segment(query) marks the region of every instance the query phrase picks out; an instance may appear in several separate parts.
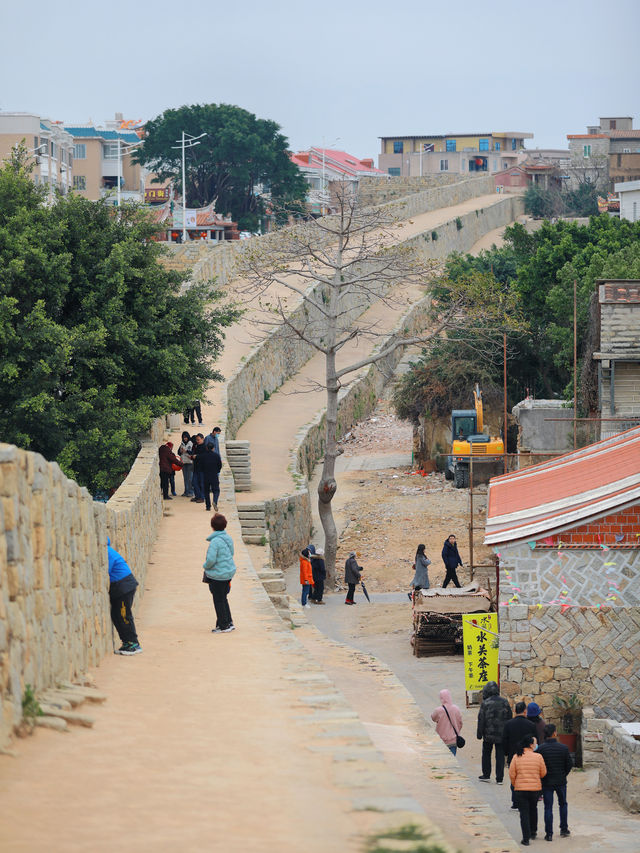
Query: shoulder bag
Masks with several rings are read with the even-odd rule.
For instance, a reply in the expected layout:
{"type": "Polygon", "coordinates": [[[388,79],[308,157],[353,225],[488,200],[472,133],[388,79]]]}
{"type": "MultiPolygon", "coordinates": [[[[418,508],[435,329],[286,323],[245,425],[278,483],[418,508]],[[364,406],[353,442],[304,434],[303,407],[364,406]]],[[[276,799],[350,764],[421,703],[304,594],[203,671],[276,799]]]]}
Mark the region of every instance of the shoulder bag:
{"type": "Polygon", "coordinates": [[[451,720],[450,716],[445,706],[443,705],[443,709],[444,709],[450,723],[456,736],[456,746],[459,748],[463,748],[467,742],[465,740],[457,731],[451,720]]]}

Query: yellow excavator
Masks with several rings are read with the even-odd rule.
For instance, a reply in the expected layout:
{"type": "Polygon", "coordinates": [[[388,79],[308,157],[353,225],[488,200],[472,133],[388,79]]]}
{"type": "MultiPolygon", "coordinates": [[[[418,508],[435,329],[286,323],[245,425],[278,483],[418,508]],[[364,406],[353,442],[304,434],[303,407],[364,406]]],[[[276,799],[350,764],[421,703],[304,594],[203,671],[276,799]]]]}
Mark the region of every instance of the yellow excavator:
{"type": "Polygon", "coordinates": [[[447,461],[445,472],[446,479],[453,480],[456,488],[468,488],[470,480],[470,464],[473,457],[474,483],[487,480],[487,478],[501,472],[498,467],[503,464],[505,451],[503,439],[499,437],[491,437],[484,433],[482,393],[477,382],[473,392],[475,408],[468,410],[453,410],[451,415],[452,437],[452,449],[447,461]]]}

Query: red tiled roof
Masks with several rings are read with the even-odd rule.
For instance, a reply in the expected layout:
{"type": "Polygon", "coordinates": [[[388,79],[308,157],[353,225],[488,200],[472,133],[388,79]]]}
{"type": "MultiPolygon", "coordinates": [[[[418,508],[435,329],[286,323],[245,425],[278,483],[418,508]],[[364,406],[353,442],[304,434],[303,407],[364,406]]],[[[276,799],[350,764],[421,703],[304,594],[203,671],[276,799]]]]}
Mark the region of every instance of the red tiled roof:
{"type": "Polygon", "coordinates": [[[324,151],[325,169],[329,171],[340,172],[344,174],[357,175],[361,173],[387,175],[375,167],[371,158],[360,159],[343,151],[328,149],[312,148],[308,151],[290,153],[291,160],[300,167],[322,169],[323,150],[324,151]]]}
{"type": "Polygon", "coordinates": [[[513,473],[494,478],[490,481],[485,539],[485,544],[497,544],[546,536],[584,523],[589,519],[624,507],[640,499],[640,428],[635,428],[547,462],[513,473]]]}

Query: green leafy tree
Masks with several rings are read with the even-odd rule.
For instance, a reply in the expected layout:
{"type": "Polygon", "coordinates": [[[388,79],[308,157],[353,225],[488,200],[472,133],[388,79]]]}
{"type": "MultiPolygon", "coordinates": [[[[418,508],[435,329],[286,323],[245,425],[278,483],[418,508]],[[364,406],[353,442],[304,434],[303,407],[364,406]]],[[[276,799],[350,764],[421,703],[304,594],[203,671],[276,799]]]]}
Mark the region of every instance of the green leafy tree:
{"type": "Polygon", "coordinates": [[[181,150],[177,147],[183,131],[194,137],[206,132],[198,145],[186,152],[186,190],[188,206],[204,206],[214,201],[220,214],[229,212],[241,228],[256,230],[269,203],[282,204],[303,203],[308,187],[300,171],[290,159],[287,152],[288,141],[274,121],[261,119],[240,107],[226,104],[202,104],[170,109],[146,124],[144,141],[135,154],[136,160],[157,173],[160,179],[172,178],[181,189],[181,150]],[[260,187],[267,197],[257,194],[260,187]]]}
{"type": "Polygon", "coordinates": [[[125,207],[118,213],[102,202],[94,203],[76,196],[58,198],[52,206],[44,205],[42,192],[31,181],[25,149],[15,152],[0,171],[0,438],[43,454],[48,459],[58,461],[65,472],[92,490],[108,490],[119,484],[139,447],[139,434],[148,428],[152,418],[170,411],[182,411],[192,400],[202,396],[209,381],[220,378],[212,364],[222,345],[222,327],[236,319],[234,309],[214,307],[217,296],[207,284],[181,292],[181,276],[165,269],[159,261],[163,248],[152,239],[156,230],[140,210],[125,207]]]}

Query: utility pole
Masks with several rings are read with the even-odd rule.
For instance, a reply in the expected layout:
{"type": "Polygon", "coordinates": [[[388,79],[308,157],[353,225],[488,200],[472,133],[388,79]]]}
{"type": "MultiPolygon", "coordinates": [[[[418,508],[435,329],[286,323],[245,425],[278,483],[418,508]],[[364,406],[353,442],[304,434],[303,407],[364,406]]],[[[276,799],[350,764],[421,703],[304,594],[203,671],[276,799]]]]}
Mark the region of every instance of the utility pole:
{"type": "Polygon", "coordinates": [[[577,280],[574,278],[574,302],[573,306],[574,320],[574,354],[573,352],[574,358],[574,408],[573,431],[573,441],[574,451],[577,447],[577,280]]]}
{"type": "Polygon", "coordinates": [[[182,242],[186,244],[186,174],[185,153],[186,149],[194,147],[200,143],[201,138],[207,135],[206,131],[195,137],[186,133],[183,129],[181,136],[181,140],[176,140],[179,144],[171,147],[175,149],[181,148],[182,168],[182,181],[183,213],[182,242]]]}

